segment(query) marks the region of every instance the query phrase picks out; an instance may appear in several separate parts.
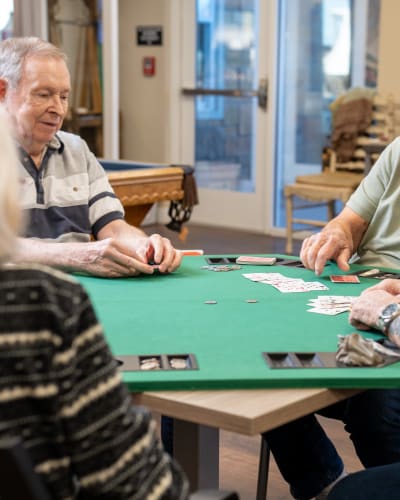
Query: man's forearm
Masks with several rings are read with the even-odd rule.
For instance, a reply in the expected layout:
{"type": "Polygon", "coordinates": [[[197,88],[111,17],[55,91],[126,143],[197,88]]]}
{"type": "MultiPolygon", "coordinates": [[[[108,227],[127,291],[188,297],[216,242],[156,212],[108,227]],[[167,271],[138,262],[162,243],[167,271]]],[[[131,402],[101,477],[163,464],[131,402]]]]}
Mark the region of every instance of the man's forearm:
{"type": "Polygon", "coordinates": [[[120,239],[128,239],[133,240],[139,238],[147,238],[148,236],[140,229],[134,226],[130,225],[124,220],[114,220],[102,228],[97,235],[97,239],[113,238],[120,239]]]}
{"type": "Polygon", "coordinates": [[[68,272],[81,271],[85,271],[85,260],[90,261],[90,243],[66,242],[62,243],[50,242],[26,238],[18,238],[16,253],[13,257],[13,261],[19,263],[37,263],[46,265],[60,269],[68,272]]]}

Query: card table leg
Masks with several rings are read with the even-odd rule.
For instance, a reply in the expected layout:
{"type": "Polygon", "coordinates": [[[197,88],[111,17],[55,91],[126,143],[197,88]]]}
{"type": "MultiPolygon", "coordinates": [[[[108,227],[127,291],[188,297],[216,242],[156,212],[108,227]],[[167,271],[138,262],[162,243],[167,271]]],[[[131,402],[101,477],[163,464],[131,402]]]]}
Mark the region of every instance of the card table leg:
{"type": "Polygon", "coordinates": [[[201,425],[178,419],[174,419],[174,456],[183,468],[189,479],[191,491],[199,489],[211,489],[219,487],[219,429],[212,427],[201,425]]]}

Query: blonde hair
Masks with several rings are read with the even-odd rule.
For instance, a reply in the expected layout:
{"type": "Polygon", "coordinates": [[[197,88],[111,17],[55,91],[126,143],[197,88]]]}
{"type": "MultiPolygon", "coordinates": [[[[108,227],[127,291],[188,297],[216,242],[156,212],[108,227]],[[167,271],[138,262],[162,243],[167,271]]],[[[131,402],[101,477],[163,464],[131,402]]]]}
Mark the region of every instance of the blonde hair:
{"type": "Polygon", "coordinates": [[[16,147],[11,135],[10,129],[7,120],[7,116],[4,108],[0,105],[0,263],[2,263],[11,256],[16,244],[16,238],[22,228],[22,210],[19,201],[19,182],[18,169],[19,167],[16,147]]]}

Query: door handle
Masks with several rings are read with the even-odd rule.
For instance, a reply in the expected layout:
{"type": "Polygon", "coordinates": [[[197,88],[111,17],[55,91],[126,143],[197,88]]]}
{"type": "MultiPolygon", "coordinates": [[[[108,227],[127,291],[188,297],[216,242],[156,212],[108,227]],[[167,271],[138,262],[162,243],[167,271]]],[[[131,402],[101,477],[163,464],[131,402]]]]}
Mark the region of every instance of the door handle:
{"type": "Polygon", "coordinates": [[[232,89],[223,89],[201,88],[182,88],[182,94],[188,96],[199,96],[201,95],[206,96],[217,95],[215,96],[236,97],[253,97],[257,96],[257,91],[248,90],[232,89]]]}
{"type": "Polygon", "coordinates": [[[259,80],[259,85],[257,93],[259,107],[263,109],[265,111],[267,110],[268,102],[268,80],[267,78],[263,78],[259,80]]]}
{"type": "Polygon", "coordinates": [[[267,110],[268,98],[268,80],[265,78],[260,80],[259,86],[257,90],[228,89],[202,88],[182,88],[182,94],[186,96],[218,96],[238,98],[249,97],[257,97],[258,101],[258,105],[264,110],[267,110]]]}

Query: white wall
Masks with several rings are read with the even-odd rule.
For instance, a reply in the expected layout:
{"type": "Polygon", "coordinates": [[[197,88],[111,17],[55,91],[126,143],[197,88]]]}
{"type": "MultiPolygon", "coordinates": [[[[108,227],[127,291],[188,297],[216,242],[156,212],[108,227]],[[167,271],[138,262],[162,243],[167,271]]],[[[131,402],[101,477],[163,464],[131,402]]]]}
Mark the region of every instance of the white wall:
{"type": "Polygon", "coordinates": [[[120,96],[121,110],[121,158],[147,162],[169,162],[166,157],[168,132],[166,128],[169,121],[168,110],[168,93],[169,85],[168,78],[169,42],[167,20],[168,22],[169,2],[164,0],[120,0],[119,5],[120,96]],[[160,25],[163,29],[163,46],[137,46],[136,41],[136,26],[160,25]],[[154,56],[156,60],[156,75],[152,77],[145,77],[142,72],[142,61],[144,56],[154,56]]]}
{"type": "Polygon", "coordinates": [[[400,66],[399,61],[400,39],[399,19],[400,19],[400,0],[381,0],[381,10],[380,31],[378,81],[378,86],[379,90],[385,93],[392,93],[396,98],[400,99],[400,66]]]}

